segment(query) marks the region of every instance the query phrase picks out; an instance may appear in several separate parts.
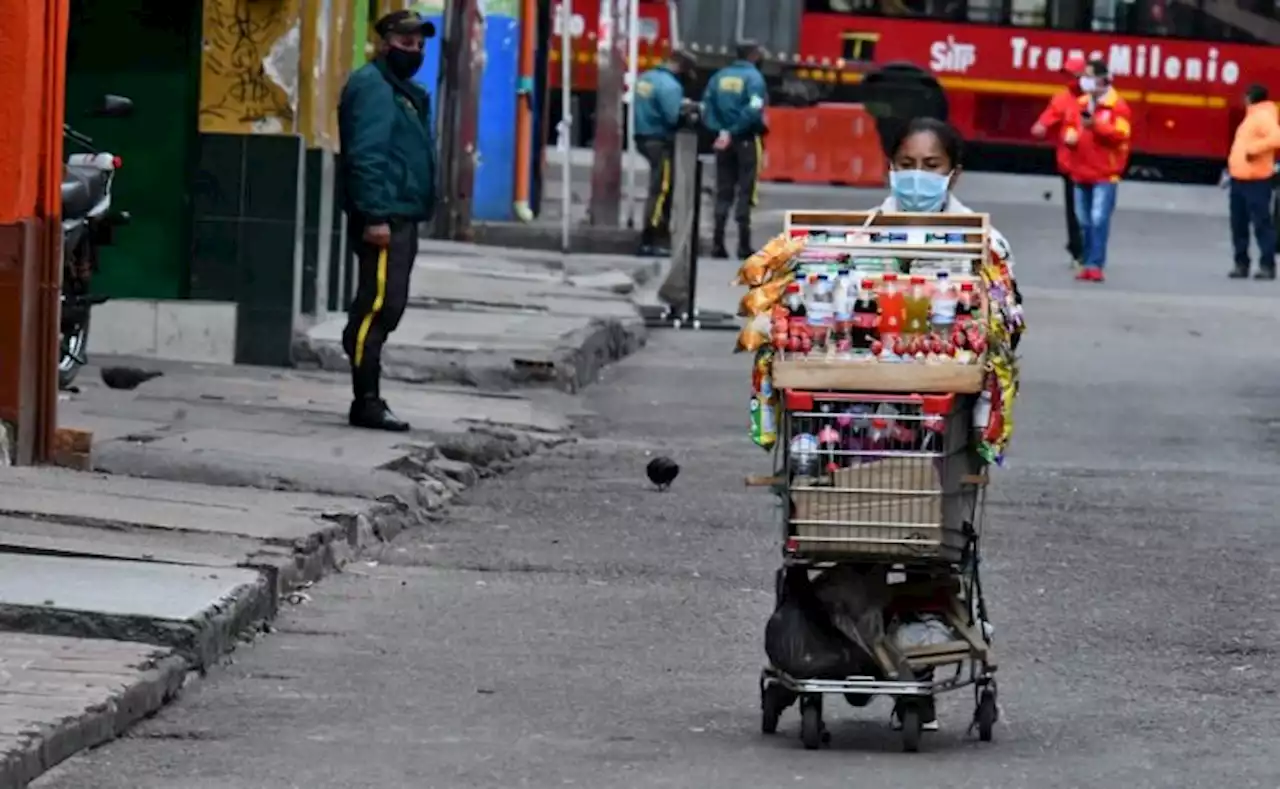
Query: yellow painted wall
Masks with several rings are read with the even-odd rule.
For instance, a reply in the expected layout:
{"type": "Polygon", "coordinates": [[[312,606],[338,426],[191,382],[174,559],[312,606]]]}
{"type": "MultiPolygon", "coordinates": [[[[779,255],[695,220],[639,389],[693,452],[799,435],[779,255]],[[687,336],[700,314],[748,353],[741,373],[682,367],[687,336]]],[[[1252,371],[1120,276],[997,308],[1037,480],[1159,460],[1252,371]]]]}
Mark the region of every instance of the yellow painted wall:
{"type": "Polygon", "coordinates": [[[300,9],[302,0],[204,0],[203,13],[200,106],[200,131],[232,133],[287,133],[295,130],[298,89],[298,52],[301,39],[300,9]]]}
{"type": "Polygon", "coordinates": [[[397,7],[403,4],[389,0],[204,0],[200,111],[200,131],[230,133],[297,133],[303,135],[309,146],[337,150],[337,108],[341,90],[349,74],[356,15],[369,13],[370,1],[397,7]]]}

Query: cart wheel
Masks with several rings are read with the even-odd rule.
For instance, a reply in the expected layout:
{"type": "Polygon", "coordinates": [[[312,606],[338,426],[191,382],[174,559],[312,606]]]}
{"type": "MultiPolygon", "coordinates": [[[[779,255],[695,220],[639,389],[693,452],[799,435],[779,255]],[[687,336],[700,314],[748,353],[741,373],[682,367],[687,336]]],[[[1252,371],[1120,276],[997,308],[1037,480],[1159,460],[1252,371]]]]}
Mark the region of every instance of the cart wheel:
{"type": "Polygon", "coordinates": [[[818,750],[824,741],[821,703],[808,697],[801,697],[801,738],[804,748],[808,750],[818,750]]]}
{"type": "Polygon", "coordinates": [[[980,742],[992,742],[994,726],[998,719],[998,711],[995,693],[989,689],[982,692],[975,714],[975,721],[978,731],[980,742]]]}
{"type": "Polygon", "coordinates": [[[781,688],[775,685],[762,686],[761,693],[762,719],[762,733],[768,735],[776,733],[781,715],[786,706],[785,699],[781,688]]]}
{"type": "Polygon", "coordinates": [[[905,705],[900,709],[899,714],[902,725],[903,748],[905,752],[914,753],[919,751],[922,735],[922,722],[919,708],[914,705],[905,705]]]}

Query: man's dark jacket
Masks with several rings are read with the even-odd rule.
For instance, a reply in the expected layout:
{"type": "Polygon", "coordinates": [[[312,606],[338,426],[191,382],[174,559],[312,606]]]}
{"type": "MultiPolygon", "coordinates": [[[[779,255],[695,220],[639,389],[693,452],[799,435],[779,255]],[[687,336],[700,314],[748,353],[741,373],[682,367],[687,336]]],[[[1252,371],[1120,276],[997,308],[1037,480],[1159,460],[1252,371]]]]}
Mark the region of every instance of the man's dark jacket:
{"type": "Polygon", "coordinates": [[[342,92],[339,108],[339,121],[346,210],[367,224],[376,224],[395,219],[424,222],[432,217],[435,199],[436,154],[428,95],[417,84],[396,78],[379,59],[353,72],[342,92]]]}

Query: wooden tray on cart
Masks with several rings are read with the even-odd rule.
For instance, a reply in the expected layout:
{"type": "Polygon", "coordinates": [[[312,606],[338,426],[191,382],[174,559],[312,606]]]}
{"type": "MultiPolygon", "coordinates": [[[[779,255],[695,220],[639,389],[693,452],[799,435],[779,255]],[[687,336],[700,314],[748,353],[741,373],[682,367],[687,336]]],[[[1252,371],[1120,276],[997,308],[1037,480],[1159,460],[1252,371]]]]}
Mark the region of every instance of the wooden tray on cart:
{"type": "MultiPolygon", "coordinates": [[[[877,211],[788,211],[784,231],[791,235],[809,235],[811,247],[857,258],[911,260],[915,266],[921,263],[973,275],[990,245],[990,222],[988,214],[884,213],[877,211]]],[[[973,364],[953,363],[856,361],[780,354],[773,362],[773,385],[780,390],[832,391],[975,394],[982,391],[986,366],[981,360],[973,364]]]]}
{"type": "Polygon", "coordinates": [[[780,390],[873,392],[878,393],[897,392],[919,394],[943,393],[974,394],[982,391],[985,374],[985,364],[906,362],[901,363],[837,360],[802,357],[776,359],[773,365],[773,386],[780,390]]]}

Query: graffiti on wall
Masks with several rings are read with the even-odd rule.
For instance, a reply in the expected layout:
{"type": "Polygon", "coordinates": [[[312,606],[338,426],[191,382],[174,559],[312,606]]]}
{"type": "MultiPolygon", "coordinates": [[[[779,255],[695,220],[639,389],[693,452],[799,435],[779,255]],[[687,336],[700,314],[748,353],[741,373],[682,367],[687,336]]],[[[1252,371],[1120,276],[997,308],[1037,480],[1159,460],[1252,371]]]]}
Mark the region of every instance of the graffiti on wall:
{"type": "Polygon", "coordinates": [[[297,105],[298,53],[300,35],[296,0],[205,0],[203,23],[204,36],[201,77],[200,126],[201,132],[239,132],[278,133],[292,130],[297,105]]]}

